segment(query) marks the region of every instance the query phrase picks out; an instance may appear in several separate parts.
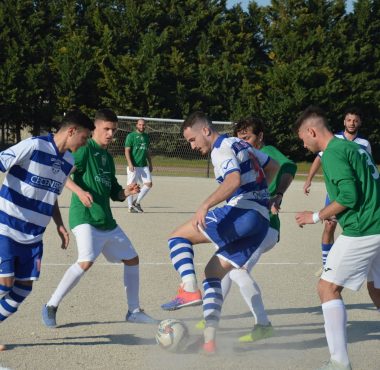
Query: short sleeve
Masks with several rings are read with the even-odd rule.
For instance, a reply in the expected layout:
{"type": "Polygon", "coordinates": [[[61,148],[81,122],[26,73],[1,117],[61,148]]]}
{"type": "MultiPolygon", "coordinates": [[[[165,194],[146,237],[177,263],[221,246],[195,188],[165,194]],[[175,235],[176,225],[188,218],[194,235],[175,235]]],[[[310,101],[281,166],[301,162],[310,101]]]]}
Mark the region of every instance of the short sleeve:
{"type": "Polygon", "coordinates": [[[231,148],[227,146],[223,146],[222,148],[219,148],[213,157],[213,163],[214,167],[219,175],[224,178],[231,172],[240,171],[240,167],[237,160],[236,156],[231,148]]]}
{"type": "Polygon", "coordinates": [[[125,147],[132,147],[133,145],[133,133],[129,133],[126,138],[125,141],[125,147]]]}
{"type": "Polygon", "coordinates": [[[74,160],[74,164],[77,172],[82,173],[86,172],[86,167],[88,159],[89,151],[88,144],[84,146],[80,147],[77,151],[73,153],[74,160]]]}
{"type": "Polygon", "coordinates": [[[22,163],[24,159],[29,159],[35,148],[35,144],[34,139],[30,138],[22,141],[15,145],[1,152],[0,153],[0,171],[5,172],[9,170],[13,165],[22,163]]]}

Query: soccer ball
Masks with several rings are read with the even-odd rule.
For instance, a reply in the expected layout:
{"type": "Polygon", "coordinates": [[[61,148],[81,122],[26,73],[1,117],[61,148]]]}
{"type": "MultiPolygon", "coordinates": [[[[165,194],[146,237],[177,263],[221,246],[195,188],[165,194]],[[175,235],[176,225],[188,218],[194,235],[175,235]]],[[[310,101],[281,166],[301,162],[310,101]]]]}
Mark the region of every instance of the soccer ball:
{"type": "Polygon", "coordinates": [[[159,322],[158,329],[156,335],[156,341],[159,346],[164,349],[170,352],[178,352],[184,349],[187,342],[189,336],[188,329],[184,322],[180,320],[174,319],[167,319],[159,322]]]}

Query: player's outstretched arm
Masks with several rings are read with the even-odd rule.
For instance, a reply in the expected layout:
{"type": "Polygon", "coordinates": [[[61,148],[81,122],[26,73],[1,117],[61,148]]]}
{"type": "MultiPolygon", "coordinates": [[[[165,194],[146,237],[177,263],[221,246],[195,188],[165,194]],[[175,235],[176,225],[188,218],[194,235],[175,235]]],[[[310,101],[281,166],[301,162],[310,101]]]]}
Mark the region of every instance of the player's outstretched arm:
{"type": "Polygon", "coordinates": [[[201,205],[196,212],[192,219],[192,224],[194,229],[198,231],[198,225],[203,228],[206,228],[205,221],[205,217],[209,209],[231,197],[232,194],[240,187],[241,181],[240,172],[235,171],[228,174],[225,178],[223,182],[219,186],[201,205]]]}
{"type": "Polygon", "coordinates": [[[91,207],[93,202],[93,198],[91,194],[89,192],[85,191],[78,185],[69,177],[66,182],[65,186],[70,190],[76,194],[84,206],[89,208],[91,207]]]}
{"type": "Polygon", "coordinates": [[[279,183],[276,189],[276,194],[271,199],[271,213],[273,214],[277,214],[279,213],[281,204],[283,197],[284,194],[290,185],[293,180],[294,179],[293,174],[287,173],[283,173],[280,178],[279,183]]]}
{"type": "Polygon", "coordinates": [[[271,158],[268,163],[267,163],[263,169],[266,179],[268,185],[272,182],[280,168],[278,162],[271,158]]]}
{"type": "Polygon", "coordinates": [[[53,216],[52,216],[55,223],[57,227],[57,232],[61,239],[61,247],[62,249],[66,249],[68,247],[69,243],[69,234],[64,225],[58,203],[58,201],[56,201],[54,205],[53,216]]]}
{"type": "Polygon", "coordinates": [[[315,175],[318,171],[321,165],[321,157],[318,155],[317,155],[312,164],[309,170],[307,178],[305,181],[303,188],[304,194],[308,195],[310,193],[310,189],[312,181],[315,175]]]}
{"type": "Polygon", "coordinates": [[[335,201],[333,202],[318,212],[306,211],[301,212],[297,213],[295,217],[297,223],[301,228],[307,224],[314,224],[324,220],[328,220],[344,211],[347,207],[335,201]]]}
{"type": "Polygon", "coordinates": [[[132,183],[128,185],[127,186],[125,189],[121,189],[118,194],[118,200],[120,201],[124,201],[127,197],[131,195],[138,194],[140,191],[140,187],[139,185],[135,183],[132,183]]]}

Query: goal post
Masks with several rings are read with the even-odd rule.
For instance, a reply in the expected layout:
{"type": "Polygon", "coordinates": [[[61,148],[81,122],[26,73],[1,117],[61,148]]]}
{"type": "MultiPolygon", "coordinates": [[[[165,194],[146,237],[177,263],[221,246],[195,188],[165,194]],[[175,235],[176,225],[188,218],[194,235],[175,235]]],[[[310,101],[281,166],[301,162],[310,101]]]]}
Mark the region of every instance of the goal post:
{"type": "MultiPolygon", "coordinates": [[[[137,120],[141,118],[146,121],[146,132],[149,136],[150,140],[150,153],[152,158],[154,175],[169,176],[185,176],[210,177],[210,165],[209,156],[202,155],[198,152],[192,151],[189,145],[183,137],[180,131],[183,120],[178,119],[124,116],[118,116],[118,129],[114,137],[113,142],[109,145],[108,149],[115,159],[116,170],[118,174],[125,174],[127,164],[125,156],[124,144],[126,138],[129,133],[135,130],[137,120]]],[[[217,121],[213,121],[220,133],[232,133],[232,126],[231,122],[217,121]]]]}

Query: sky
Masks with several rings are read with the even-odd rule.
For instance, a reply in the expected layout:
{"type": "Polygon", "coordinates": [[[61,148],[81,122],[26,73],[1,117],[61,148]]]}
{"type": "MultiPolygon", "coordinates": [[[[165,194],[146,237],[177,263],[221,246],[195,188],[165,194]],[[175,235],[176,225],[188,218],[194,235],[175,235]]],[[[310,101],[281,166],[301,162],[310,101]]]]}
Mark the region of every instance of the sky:
{"type": "MultiPolygon", "coordinates": [[[[232,6],[238,3],[242,3],[241,4],[244,9],[246,8],[249,2],[249,0],[228,0],[227,3],[228,6],[232,6]]],[[[256,2],[257,3],[262,6],[265,6],[270,4],[270,0],[255,0],[256,2]]],[[[353,10],[353,0],[347,0],[347,11],[350,12],[353,10]]]]}

